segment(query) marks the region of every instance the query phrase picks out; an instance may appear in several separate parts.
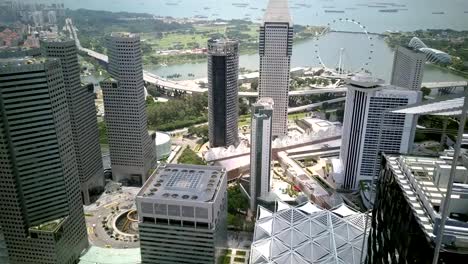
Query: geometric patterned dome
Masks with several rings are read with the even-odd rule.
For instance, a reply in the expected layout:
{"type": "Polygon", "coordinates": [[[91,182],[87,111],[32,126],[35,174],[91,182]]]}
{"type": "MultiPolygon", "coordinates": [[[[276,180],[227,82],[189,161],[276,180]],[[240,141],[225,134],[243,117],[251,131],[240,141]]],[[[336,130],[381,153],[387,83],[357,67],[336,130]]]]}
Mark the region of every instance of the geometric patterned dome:
{"type": "Polygon", "coordinates": [[[429,48],[423,41],[416,37],[413,37],[410,41],[408,45],[410,47],[416,50],[418,50],[426,54],[426,60],[429,62],[433,63],[450,64],[452,60],[450,55],[442,51],[435,49],[429,48]]]}
{"type": "MultiPolygon", "coordinates": [[[[364,233],[365,214],[360,213],[351,210],[345,218],[331,211],[324,210],[308,202],[293,208],[284,202],[277,201],[277,212],[271,212],[259,205],[258,218],[255,226],[254,237],[251,249],[250,264],[295,264],[318,263],[324,264],[329,263],[356,264],[360,263],[362,253],[366,254],[366,242],[362,250],[363,239],[368,238],[364,233]]],[[[361,259],[365,260],[365,254],[361,259]]]]}

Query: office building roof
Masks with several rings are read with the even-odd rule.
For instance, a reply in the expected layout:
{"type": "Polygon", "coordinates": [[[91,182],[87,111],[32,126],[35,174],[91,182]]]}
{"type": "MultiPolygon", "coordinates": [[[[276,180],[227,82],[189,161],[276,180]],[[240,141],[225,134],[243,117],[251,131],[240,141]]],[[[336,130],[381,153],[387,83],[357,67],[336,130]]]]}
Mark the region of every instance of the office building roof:
{"type": "Polygon", "coordinates": [[[288,23],[292,26],[292,20],[289,12],[288,1],[289,0],[269,0],[269,1],[264,18],[264,22],[288,23]]]}
{"type": "Polygon", "coordinates": [[[459,96],[455,97],[451,96],[452,97],[447,97],[435,100],[430,100],[396,109],[397,110],[391,111],[394,113],[413,114],[422,115],[432,115],[453,116],[461,114],[461,111],[463,107],[464,100],[464,96],[459,96]]]}
{"type": "Polygon", "coordinates": [[[365,232],[365,215],[354,211],[343,205],[334,211],[346,213],[346,218],[332,211],[324,210],[310,203],[305,203],[296,207],[292,207],[285,203],[278,201],[276,213],[259,206],[257,221],[255,227],[253,243],[251,249],[250,264],[270,264],[282,263],[295,264],[318,263],[360,263],[362,254],[367,248],[362,249],[363,241],[366,237],[365,232]]]}
{"type": "MultiPolygon", "coordinates": [[[[435,239],[436,233],[434,229],[436,223],[440,221],[440,207],[447,191],[448,178],[451,166],[450,165],[451,161],[444,156],[440,158],[428,157],[404,156],[386,156],[387,164],[387,168],[391,169],[398,184],[401,188],[404,195],[423,231],[429,239],[435,239]]],[[[468,248],[468,184],[463,184],[468,176],[467,169],[463,166],[457,166],[451,199],[450,216],[446,224],[444,232],[444,243],[450,241],[448,247],[462,249],[467,252],[468,248]]]]}
{"type": "Polygon", "coordinates": [[[220,184],[225,171],[224,167],[210,166],[189,165],[171,164],[167,164],[158,167],[151,177],[146,182],[136,197],[142,197],[154,199],[159,201],[166,200],[183,200],[199,202],[207,202],[212,201],[219,189],[220,184]]]}

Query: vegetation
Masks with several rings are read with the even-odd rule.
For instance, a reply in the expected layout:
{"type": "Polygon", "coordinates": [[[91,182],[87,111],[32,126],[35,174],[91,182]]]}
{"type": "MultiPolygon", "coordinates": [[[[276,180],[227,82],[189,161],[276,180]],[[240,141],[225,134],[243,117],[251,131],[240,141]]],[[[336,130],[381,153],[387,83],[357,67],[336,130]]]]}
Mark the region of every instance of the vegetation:
{"type": "Polygon", "coordinates": [[[107,130],[106,123],[103,121],[99,122],[98,121],[99,137],[99,141],[101,145],[107,145],[108,143],[107,130]]]}
{"type": "Polygon", "coordinates": [[[186,148],[185,148],[178,160],[178,163],[181,164],[204,165],[206,165],[202,158],[199,157],[193,150],[188,147],[186,148]]]}
{"type": "Polygon", "coordinates": [[[247,210],[249,206],[249,202],[247,198],[245,196],[240,189],[241,188],[237,185],[233,187],[228,188],[228,213],[232,214],[236,214],[247,211],[247,210]]]}
{"type": "MultiPolygon", "coordinates": [[[[200,61],[206,58],[206,54],[196,54],[178,53],[170,55],[158,54],[158,51],[176,50],[180,51],[201,48],[206,48],[208,39],[225,37],[239,40],[241,53],[252,53],[258,50],[259,25],[250,21],[238,20],[216,20],[217,23],[193,24],[187,23],[167,22],[161,19],[156,19],[150,14],[139,13],[96,11],[84,9],[77,10],[67,10],[67,16],[72,18],[76,27],[80,30],[79,35],[82,46],[105,54],[105,34],[122,31],[140,33],[144,64],[173,64],[200,61]]],[[[318,32],[322,31],[324,27],[303,26],[295,25],[294,40],[299,41],[313,37],[318,32]]]]}
{"type": "Polygon", "coordinates": [[[179,99],[171,100],[164,103],[156,103],[148,105],[147,109],[149,126],[153,129],[156,129],[160,131],[169,131],[186,127],[189,127],[196,124],[207,122],[206,111],[207,105],[208,103],[207,94],[196,94],[189,96],[185,96],[179,99]]]}
{"type": "Polygon", "coordinates": [[[451,55],[452,57],[452,64],[445,66],[448,68],[462,73],[466,76],[468,73],[468,31],[458,31],[447,29],[430,29],[428,30],[419,30],[412,32],[392,34],[387,37],[387,41],[391,47],[395,47],[398,45],[408,45],[412,37],[418,37],[429,47],[443,51],[451,55]]]}
{"type": "MultiPolygon", "coordinates": [[[[423,130],[417,130],[415,137],[415,142],[432,141],[440,141],[443,127],[444,119],[448,117],[437,116],[423,115],[425,116],[420,116],[418,120],[418,124],[426,128],[436,129],[429,133],[428,133],[423,130]]],[[[447,132],[452,132],[456,133],[458,126],[458,122],[453,119],[449,118],[447,121],[447,132]]],[[[465,123],[465,131],[468,127],[465,123]]]]}
{"type": "Polygon", "coordinates": [[[189,134],[198,136],[198,137],[202,138],[203,142],[207,142],[208,140],[209,134],[208,125],[203,125],[201,126],[192,126],[188,128],[188,132],[189,134]]]}

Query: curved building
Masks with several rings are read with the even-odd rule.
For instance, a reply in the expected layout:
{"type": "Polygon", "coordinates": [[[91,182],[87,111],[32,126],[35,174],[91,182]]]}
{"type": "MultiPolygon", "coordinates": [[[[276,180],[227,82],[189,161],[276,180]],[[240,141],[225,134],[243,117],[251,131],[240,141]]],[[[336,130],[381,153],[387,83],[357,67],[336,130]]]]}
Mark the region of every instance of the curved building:
{"type": "Polygon", "coordinates": [[[155,139],[156,145],[156,156],[157,160],[160,160],[170,155],[171,151],[171,139],[169,135],[165,133],[160,132],[156,132],[156,141],[155,139]]]}
{"type": "Polygon", "coordinates": [[[239,58],[239,42],[234,40],[224,39],[210,39],[208,42],[208,86],[209,130],[209,141],[211,147],[225,147],[233,145],[237,146],[238,142],[238,80],[239,58]]]}
{"type": "Polygon", "coordinates": [[[384,86],[382,80],[377,80],[366,74],[358,74],[347,81],[348,90],[346,100],[342,137],[341,151],[340,155],[344,170],[344,180],[342,184],[342,188],[354,190],[358,189],[360,180],[371,180],[378,176],[378,172],[381,152],[390,153],[407,153],[411,145],[410,139],[414,136],[415,118],[411,115],[387,113],[386,110],[420,102],[420,92],[392,86],[384,86]]]}
{"type": "Polygon", "coordinates": [[[408,45],[410,47],[416,50],[418,50],[426,54],[426,60],[429,62],[433,63],[450,64],[451,62],[451,56],[448,54],[442,51],[428,47],[423,41],[416,37],[413,37],[410,41],[408,45]]]}

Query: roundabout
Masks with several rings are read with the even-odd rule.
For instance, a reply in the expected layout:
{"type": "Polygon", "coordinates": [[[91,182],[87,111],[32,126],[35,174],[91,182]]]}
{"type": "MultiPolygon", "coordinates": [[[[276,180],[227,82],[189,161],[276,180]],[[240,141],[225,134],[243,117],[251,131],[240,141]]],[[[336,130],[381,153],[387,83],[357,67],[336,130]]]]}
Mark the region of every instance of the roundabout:
{"type": "Polygon", "coordinates": [[[132,187],[119,187],[105,193],[93,204],[85,207],[85,212],[88,237],[90,244],[97,247],[122,249],[129,248],[139,248],[138,216],[134,202],[134,199],[140,188],[132,187]]]}

